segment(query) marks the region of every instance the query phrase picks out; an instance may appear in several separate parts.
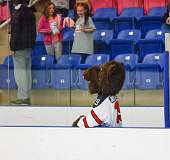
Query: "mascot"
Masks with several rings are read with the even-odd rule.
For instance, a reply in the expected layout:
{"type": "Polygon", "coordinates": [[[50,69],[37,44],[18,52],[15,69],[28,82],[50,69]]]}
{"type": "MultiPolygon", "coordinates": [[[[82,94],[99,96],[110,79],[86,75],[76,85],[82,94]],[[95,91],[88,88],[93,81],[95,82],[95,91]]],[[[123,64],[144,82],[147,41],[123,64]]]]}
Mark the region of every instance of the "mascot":
{"type": "Polygon", "coordinates": [[[88,81],[89,88],[89,92],[92,94],[98,94],[98,96],[96,100],[93,105],[93,109],[85,116],[84,115],[80,116],[77,120],[73,122],[73,127],[87,128],[98,127],[121,127],[122,123],[120,108],[117,96],[123,85],[125,77],[125,70],[123,64],[120,63],[115,61],[111,61],[105,64],[104,64],[99,67],[95,66],[89,69],[84,72],[84,79],[88,81]]]}

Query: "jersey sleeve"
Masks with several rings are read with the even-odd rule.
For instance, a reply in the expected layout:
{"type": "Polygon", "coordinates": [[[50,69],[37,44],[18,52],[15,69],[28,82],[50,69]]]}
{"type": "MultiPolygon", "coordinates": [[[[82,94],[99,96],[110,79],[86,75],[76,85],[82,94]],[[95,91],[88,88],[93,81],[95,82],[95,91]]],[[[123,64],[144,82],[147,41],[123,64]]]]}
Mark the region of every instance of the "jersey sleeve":
{"type": "Polygon", "coordinates": [[[103,125],[106,119],[105,103],[105,100],[101,99],[97,99],[94,105],[95,105],[95,109],[94,107],[86,116],[81,118],[78,123],[77,126],[81,128],[90,128],[99,126],[103,125]]]}
{"type": "Polygon", "coordinates": [[[115,114],[115,118],[114,116],[115,120],[115,127],[122,127],[122,118],[121,114],[120,107],[118,100],[114,103],[115,114]]]}

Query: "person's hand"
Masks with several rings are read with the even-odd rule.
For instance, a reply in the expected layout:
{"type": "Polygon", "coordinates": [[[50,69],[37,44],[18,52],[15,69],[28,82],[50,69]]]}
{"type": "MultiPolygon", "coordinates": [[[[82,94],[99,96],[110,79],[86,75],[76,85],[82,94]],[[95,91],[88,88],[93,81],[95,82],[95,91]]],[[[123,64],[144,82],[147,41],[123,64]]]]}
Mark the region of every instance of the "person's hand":
{"type": "Polygon", "coordinates": [[[75,29],[75,32],[84,32],[86,30],[83,28],[78,28],[80,29],[75,29]]]}
{"type": "Polygon", "coordinates": [[[66,17],[63,22],[63,26],[66,27],[70,27],[71,28],[75,26],[75,22],[71,19],[72,18],[66,17]]]}
{"type": "Polygon", "coordinates": [[[170,18],[169,16],[166,20],[166,24],[170,25],[170,18]]]}
{"type": "Polygon", "coordinates": [[[80,119],[86,116],[82,115],[74,121],[72,125],[72,127],[79,127],[77,125],[80,119]]]}

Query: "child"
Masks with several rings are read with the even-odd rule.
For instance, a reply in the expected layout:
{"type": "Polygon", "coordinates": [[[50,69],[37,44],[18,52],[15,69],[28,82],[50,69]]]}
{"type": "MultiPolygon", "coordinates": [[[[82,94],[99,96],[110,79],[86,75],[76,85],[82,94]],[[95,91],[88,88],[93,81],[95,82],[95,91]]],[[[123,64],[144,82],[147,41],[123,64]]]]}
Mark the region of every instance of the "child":
{"type": "Polygon", "coordinates": [[[54,4],[52,3],[48,3],[50,4],[46,6],[44,10],[44,14],[40,19],[38,26],[38,32],[43,34],[44,36],[44,43],[46,48],[47,54],[50,54],[55,55],[56,60],[62,53],[62,36],[60,32],[63,29],[62,20],[61,16],[56,14],[56,9],[54,4]]]}
{"type": "Polygon", "coordinates": [[[93,33],[95,30],[96,29],[91,17],[90,18],[90,13],[88,4],[84,3],[77,3],[75,7],[75,8],[78,18],[75,24],[75,35],[72,49],[72,53],[78,53],[82,55],[82,61],[84,62],[86,57],[90,54],[92,54],[94,50],[93,47],[93,33]]]}

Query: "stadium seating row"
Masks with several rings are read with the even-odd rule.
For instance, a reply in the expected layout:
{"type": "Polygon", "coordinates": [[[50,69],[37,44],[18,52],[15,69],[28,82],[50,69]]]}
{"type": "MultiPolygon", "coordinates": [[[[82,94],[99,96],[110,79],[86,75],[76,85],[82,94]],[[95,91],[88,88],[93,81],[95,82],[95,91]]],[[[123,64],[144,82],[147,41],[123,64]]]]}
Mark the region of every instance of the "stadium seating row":
{"type": "Polygon", "coordinates": [[[143,7],[145,11],[146,14],[151,8],[156,7],[162,7],[166,6],[169,2],[169,0],[91,0],[91,4],[93,12],[94,14],[98,8],[117,8],[119,14],[121,13],[124,8],[139,7],[143,7]]]}
{"type": "MultiPolygon", "coordinates": [[[[63,55],[58,59],[58,63],[54,65],[54,57],[46,55],[42,56],[34,57],[32,59],[32,72],[33,82],[32,89],[43,89],[47,88],[62,89],[73,89],[77,88],[82,89],[88,89],[88,84],[83,78],[83,71],[86,69],[95,65],[100,65],[109,61],[109,55],[103,54],[93,54],[88,56],[86,60],[85,64],[80,64],[81,56],[76,54],[77,55],[73,54],[69,55],[63,55]]],[[[135,88],[140,89],[159,89],[163,87],[163,57],[165,53],[157,53],[151,54],[145,56],[142,63],[138,63],[138,56],[135,54],[129,54],[119,55],[114,58],[114,60],[118,61],[124,64],[126,71],[126,78],[124,84],[123,89],[131,89],[135,88]]],[[[4,63],[0,65],[0,89],[14,89],[17,87],[14,79],[13,66],[13,61],[12,56],[5,57],[4,63]]]]}
{"type": "Polygon", "coordinates": [[[146,33],[150,30],[155,29],[160,29],[163,22],[163,17],[166,11],[166,8],[164,7],[155,7],[157,8],[153,8],[148,12],[147,16],[144,15],[144,11],[143,8],[125,8],[120,15],[121,16],[117,16],[117,10],[112,8],[101,8],[96,10],[96,12],[93,17],[94,22],[97,29],[97,30],[102,29],[112,29],[114,30],[114,34],[116,37],[118,33],[123,30],[128,29],[140,29],[142,32],[142,36],[144,37],[146,33]]]}
{"type": "MultiPolygon", "coordinates": [[[[124,30],[119,33],[116,39],[112,38],[114,37],[114,32],[111,30],[99,30],[94,33],[94,53],[97,54],[108,54],[110,55],[112,59],[116,56],[120,54],[124,54],[128,53],[137,54],[139,55],[139,61],[143,61],[144,56],[150,53],[155,53],[164,52],[165,48],[164,46],[165,34],[166,31],[158,29],[152,30],[147,33],[145,37],[145,39],[141,39],[141,34],[142,34],[140,30],[132,29],[128,30],[124,30]]],[[[72,45],[74,37],[74,33],[73,31],[69,31],[64,33],[63,40],[63,54],[67,54],[71,52],[72,45]]]]}

